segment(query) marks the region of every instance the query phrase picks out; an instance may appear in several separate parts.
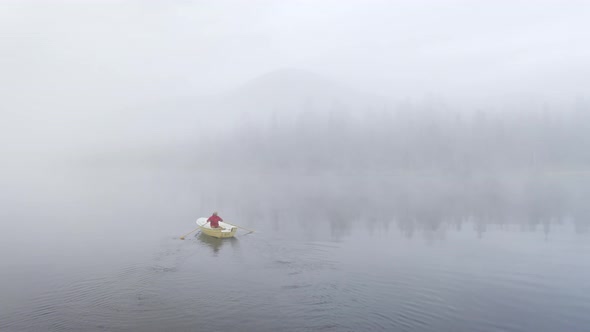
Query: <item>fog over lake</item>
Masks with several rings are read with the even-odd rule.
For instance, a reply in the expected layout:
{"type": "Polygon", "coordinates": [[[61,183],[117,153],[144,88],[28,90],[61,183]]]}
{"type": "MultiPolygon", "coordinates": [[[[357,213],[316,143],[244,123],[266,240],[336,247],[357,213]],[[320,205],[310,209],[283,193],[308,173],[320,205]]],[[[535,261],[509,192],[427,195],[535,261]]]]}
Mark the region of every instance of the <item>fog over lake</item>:
{"type": "Polygon", "coordinates": [[[9,1],[0,4],[0,240],[0,331],[8,331],[540,331],[587,331],[590,324],[590,262],[586,256],[590,249],[590,69],[588,40],[590,6],[586,2],[524,1],[485,4],[466,1],[208,1],[80,1],[9,1]],[[197,230],[180,239],[197,226],[196,219],[213,213],[240,227],[234,238],[217,239],[197,230]]]}

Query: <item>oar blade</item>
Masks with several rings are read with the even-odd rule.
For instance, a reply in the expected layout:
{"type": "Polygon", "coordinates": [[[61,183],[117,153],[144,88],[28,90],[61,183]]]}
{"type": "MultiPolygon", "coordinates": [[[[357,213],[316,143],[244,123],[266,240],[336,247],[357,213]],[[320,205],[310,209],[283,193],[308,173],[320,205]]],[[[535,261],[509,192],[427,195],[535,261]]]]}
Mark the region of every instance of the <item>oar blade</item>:
{"type": "Polygon", "coordinates": [[[185,236],[187,236],[192,233],[198,230],[199,228],[198,226],[197,228],[188,233],[184,235],[179,238],[180,240],[184,240],[185,238],[185,236]]]}

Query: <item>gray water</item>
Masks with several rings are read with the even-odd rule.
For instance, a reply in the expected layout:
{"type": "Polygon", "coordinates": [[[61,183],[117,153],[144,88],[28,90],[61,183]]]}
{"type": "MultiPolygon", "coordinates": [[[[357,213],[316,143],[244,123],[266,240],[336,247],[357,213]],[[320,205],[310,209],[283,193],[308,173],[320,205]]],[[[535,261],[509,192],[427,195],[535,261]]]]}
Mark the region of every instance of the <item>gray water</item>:
{"type": "Polygon", "coordinates": [[[587,331],[590,327],[590,274],[587,195],[589,178],[585,175],[541,174],[484,175],[457,178],[426,174],[392,174],[379,176],[341,175],[240,175],[206,174],[185,170],[139,170],[103,169],[36,171],[17,170],[28,176],[3,179],[0,243],[0,331],[474,331],[587,331]],[[225,220],[256,231],[252,234],[240,229],[235,239],[213,239],[197,232],[182,241],[179,237],[196,227],[195,220],[217,210],[225,220]]]}

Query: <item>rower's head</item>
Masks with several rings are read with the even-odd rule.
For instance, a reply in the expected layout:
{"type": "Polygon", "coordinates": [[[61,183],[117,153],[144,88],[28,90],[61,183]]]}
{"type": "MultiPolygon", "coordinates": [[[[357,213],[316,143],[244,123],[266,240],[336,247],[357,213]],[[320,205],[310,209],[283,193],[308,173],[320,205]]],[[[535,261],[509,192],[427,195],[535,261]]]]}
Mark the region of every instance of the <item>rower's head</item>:
{"type": "Polygon", "coordinates": [[[214,216],[218,215],[217,211],[216,211],[212,213],[214,214],[212,215],[216,215],[214,216]]]}

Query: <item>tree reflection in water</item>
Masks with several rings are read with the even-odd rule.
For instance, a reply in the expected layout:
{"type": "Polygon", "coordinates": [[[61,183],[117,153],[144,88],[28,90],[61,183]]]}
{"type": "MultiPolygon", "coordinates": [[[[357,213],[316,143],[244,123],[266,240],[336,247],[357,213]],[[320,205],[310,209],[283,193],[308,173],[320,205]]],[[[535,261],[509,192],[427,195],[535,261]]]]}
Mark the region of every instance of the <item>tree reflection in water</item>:
{"type": "Polygon", "coordinates": [[[394,224],[406,237],[413,237],[417,232],[434,234],[448,230],[461,230],[466,223],[482,238],[490,226],[501,229],[515,228],[524,231],[542,230],[547,237],[553,226],[570,225],[578,233],[587,232],[590,221],[590,209],[587,203],[589,197],[590,179],[583,177],[553,176],[549,174],[527,174],[488,174],[464,176],[406,174],[386,176],[351,176],[338,175],[257,177],[255,183],[234,177],[231,183],[224,183],[224,178],[215,178],[211,189],[205,184],[209,196],[219,186],[232,189],[214,197],[223,197],[222,201],[207,202],[207,196],[202,199],[206,206],[214,203],[223,205],[236,218],[246,223],[279,231],[287,225],[297,224],[311,233],[316,232],[318,226],[328,225],[332,238],[337,239],[351,234],[351,227],[364,227],[371,231],[391,229],[394,224]]]}

